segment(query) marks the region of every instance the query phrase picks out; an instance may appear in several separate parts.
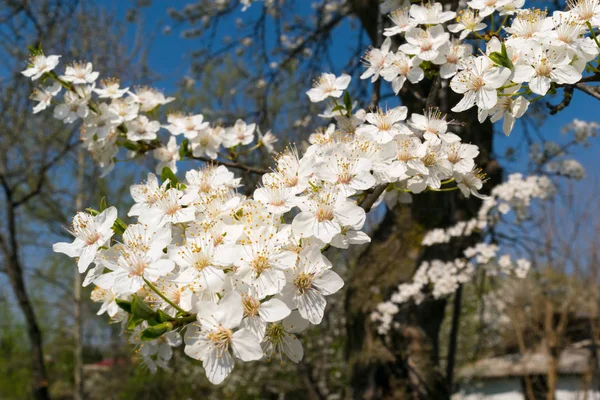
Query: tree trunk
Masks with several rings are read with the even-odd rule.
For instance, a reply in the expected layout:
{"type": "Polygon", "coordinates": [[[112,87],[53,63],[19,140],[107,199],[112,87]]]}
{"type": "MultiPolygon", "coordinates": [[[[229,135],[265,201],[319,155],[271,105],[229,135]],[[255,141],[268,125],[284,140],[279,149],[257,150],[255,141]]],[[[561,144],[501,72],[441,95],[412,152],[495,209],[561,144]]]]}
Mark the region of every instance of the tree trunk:
{"type": "Polygon", "coordinates": [[[42,334],[36,318],[30,298],[27,292],[23,277],[23,268],[19,258],[19,247],[16,235],[17,234],[15,208],[12,202],[12,193],[6,182],[4,182],[4,188],[6,196],[6,214],[8,229],[8,240],[2,239],[2,248],[7,262],[6,269],[10,283],[18,302],[20,308],[24,316],[27,327],[27,335],[30,342],[31,350],[30,354],[32,371],[31,376],[32,393],[35,399],[40,400],[45,400],[50,399],[48,388],[49,383],[45,366],[43,352],[43,345],[42,334]]]}
{"type": "MultiPolygon", "coordinates": [[[[445,312],[446,300],[427,299],[420,304],[403,307],[397,318],[398,329],[392,329],[387,338],[378,335],[369,317],[379,303],[387,300],[398,284],[409,281],[417,267],[422,261],[434,259],[450,260],[462,255],[462,251],[474,240],[455,242],[422,250],[420,243],[422,234],[430,229],[448,226],[476,215],[481,201],[464,198],[455,192],[418,194],[411,206],[397,206],[386,214],[382,222],[372,235],[372,241],[349,274],[346,296],[347,330],[347,357],[352,373],[352,398],[359,399],[448,399],[451,393],[446,375],[441,371],[438,339],[445,312]]],[[[480,147],[480,154],[476,162],[490,177],[485,187],[491,187],[501,181],[501,170],[496,162],[489,157],[492,151],[493,127],[489,121],[479,125],[476,108],[460,114],[460,121],[466,124],[461,128],[453,126],[451,131],[459,134],[463,142],[475,144],[480,147]]],[[[461,98],[449,90],[446,82],[424,80],[418,85],[406,85],[399,95],[403,104],[412,112],[418,112],[430,106],[439,107],[444,113],[461,98]],[[439,91],[429,96],[434,84],[439,91]]],[[[378,26],[379,16],[379,0],[353,0],[350,5],[373,43],[378,43],[382,27],[378,26]]],[[[448,356],[455,359],[455,353],[448,356]]]]}

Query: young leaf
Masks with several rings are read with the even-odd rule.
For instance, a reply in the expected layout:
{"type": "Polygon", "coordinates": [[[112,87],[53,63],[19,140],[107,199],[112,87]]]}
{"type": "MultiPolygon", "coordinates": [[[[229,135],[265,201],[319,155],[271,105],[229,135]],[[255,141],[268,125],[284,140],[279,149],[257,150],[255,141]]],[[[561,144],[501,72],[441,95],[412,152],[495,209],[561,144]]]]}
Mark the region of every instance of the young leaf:
{"type": "Polygon", "coordinates": [[[131,302],[124,300],[116,298],[115,301],[118,306],[123,310],[130,314],[131,314],[131,306],[132,306],[131,302]]]}
{"type": "Polygon", "coordinates": [[[344,91],[344,95],[343,99],[345,107],[348,112],[351,112],[352,106],[352,101],[349,93],[346,89],[346,91],[344,91]]]}
{"type": "Polygon", "coordinates": [[[150,308],[139,296],[134,296],[131,305],[131,310],[132,318],[145,320],[149,320],[155,316],[155,311],[150,308]]]}
{"type": "Polygon", "coordinates": [[[113,231],[118,234],[122,235],[125,231],[127,227],[127,225],[119,218],[118,217],[115,221],[115,222],[112,227],[113,231]]]}
{"type": "Polygon", "coordinates": [[[189,141],[188,139],[184,139],[181,144],[179,150],[180,159],[184,159],[189,153],[189,141]]]}
{"type": "Polygon", "coordinates": [[[170,322],[166,322],[149,327],[142,332],[141,337],[141,341],[148,341],[153,340],[159,337],[165,333],[173,329],[173,324],[170,322]]]}
{"type": "Polygon", "coordinates": [[[171,170],[171,169],[166,166],[162,169],[161,174],[161,179],[164,181],[169,180],[170,182],[170,186],[172,187],[176,187],[179,182],[176,176],[171,170]]]}
{"type": "Polygon", "coordinates": [[[100,212],[104,211],[107,208],[106,197],[102,197],[100,204],[100,212]]]}

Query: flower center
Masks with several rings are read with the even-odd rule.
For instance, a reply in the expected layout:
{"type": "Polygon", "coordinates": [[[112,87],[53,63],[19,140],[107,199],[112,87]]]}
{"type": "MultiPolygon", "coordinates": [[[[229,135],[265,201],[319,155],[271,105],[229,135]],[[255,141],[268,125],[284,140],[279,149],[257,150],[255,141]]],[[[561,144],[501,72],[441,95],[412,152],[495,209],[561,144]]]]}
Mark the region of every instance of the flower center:
{"type": "Polygon", "coordinates": [[[258,311],[260,307],[260,301],[254,298],[248,296],[244,296],[243,301],[244,313],[244,317],[253,317],[257,315],[258,315],[258,311]]]}
{"type": "Polygon", "coordinates": [[[540,63],[536,68],[536,72],[538,76],[549,77],[551,73],[552,69],[548,64],[546,59],[542,59],[540,63]]]}
{"type": "Polygon", "coordinates": [[[431,50],[433,48],[433,44],[431,41],[427,40],[426,40],[422,42],[420,46],[420,50],[423,52],[431,50]]]}
{"type": "Polygon", "coordinates": [[[259,275],[263,272],[271,268],[271,266],[269,262],[267,257],[260,255],[259,255],[252,261],[251,266],[254,271],[259,275]]]}
{"type": "Polygon", "coordinates": [[[316,215],[317,221],[320,222],[333,220],[334,216],[333,214],[333,210],[329,207],[321,207],[317,210],[316,215]]]}
{"type": "Polygon", "coordinates": [[[308,273],[302,272],[295,278],[294,283],[298,291],[302,294],[303,294],[312,287],[312,286],[314,279],[314,274],[312,273],[308,273]]]}
{"type": "Polygon", "coordinates": [[[223,351],[227,350],[231,341],[232,337],[232,331],[223,327],[224,326],[220,326],[215,330],[208,334],[208,339],[219,349],[223,351]]]}
{"type": "Polygon", "coordinates": [[[476,76],[478,77],[472,77],[470,81],[469,82],[469,88],[473,91],[477,91],[486,85],[482,77],[480,76],[476,76]]]}

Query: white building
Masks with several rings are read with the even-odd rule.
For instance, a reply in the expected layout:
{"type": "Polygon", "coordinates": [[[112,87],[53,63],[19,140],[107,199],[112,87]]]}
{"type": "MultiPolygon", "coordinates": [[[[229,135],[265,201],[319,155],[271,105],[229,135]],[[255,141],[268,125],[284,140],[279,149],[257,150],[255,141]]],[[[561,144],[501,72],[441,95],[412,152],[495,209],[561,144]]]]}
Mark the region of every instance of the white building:
{"type": "MultiPolygon", "coordinates": [[[[453,400],[531,400],[546,399],[547,387],[548,355],[543,352],[522,355],[516,354],[480,360],[461,369],[459,373],[459,392],[453,396],[453,400]],[[525,398],[525,377],[529,377],[534,390],[534,399],[525,398]]],[[[558,369],[558,380],[555,395],[555,400],[600,400],[600,382],[597,368],[596,377],[592,380],[592,374],[594,362],[591,351],[584,345],[590,345],[589,340],[568,348],[560,354],[558,369]]]]}

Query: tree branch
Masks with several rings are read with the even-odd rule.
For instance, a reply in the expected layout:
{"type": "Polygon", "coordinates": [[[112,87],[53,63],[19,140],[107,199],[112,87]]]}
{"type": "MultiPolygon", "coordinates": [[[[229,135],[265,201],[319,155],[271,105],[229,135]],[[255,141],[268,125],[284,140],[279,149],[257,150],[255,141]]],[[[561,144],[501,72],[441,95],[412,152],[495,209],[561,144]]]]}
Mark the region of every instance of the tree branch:
{"type": "Polygon", "coordinates": [[[359,203],[359,206],[365,210],[365,212],[369,212],[375,203],[384,192],[388,186],[387,184],[383,184],[378,186],[371,190],[366,192],[367,196],[359,203]]]}
{"type": "Polygon", "coordinates": [[[211,163],[245,171],[249,173],[260,175],[266,174],[271,170],[261,168],[253,167],[243,164],[231,161],[215,160],[205,157],[198,157],[190,156],[189,158],[196,160],[202,161],[207,163],[211,163]]]}
{"type": "Polygon", "coordinates": [[[599,100],[600,100],[600,92],[599,88],[587,85],[583,83],[576,83],[578,84],[572,85],[576,88],[599,100]]]}

